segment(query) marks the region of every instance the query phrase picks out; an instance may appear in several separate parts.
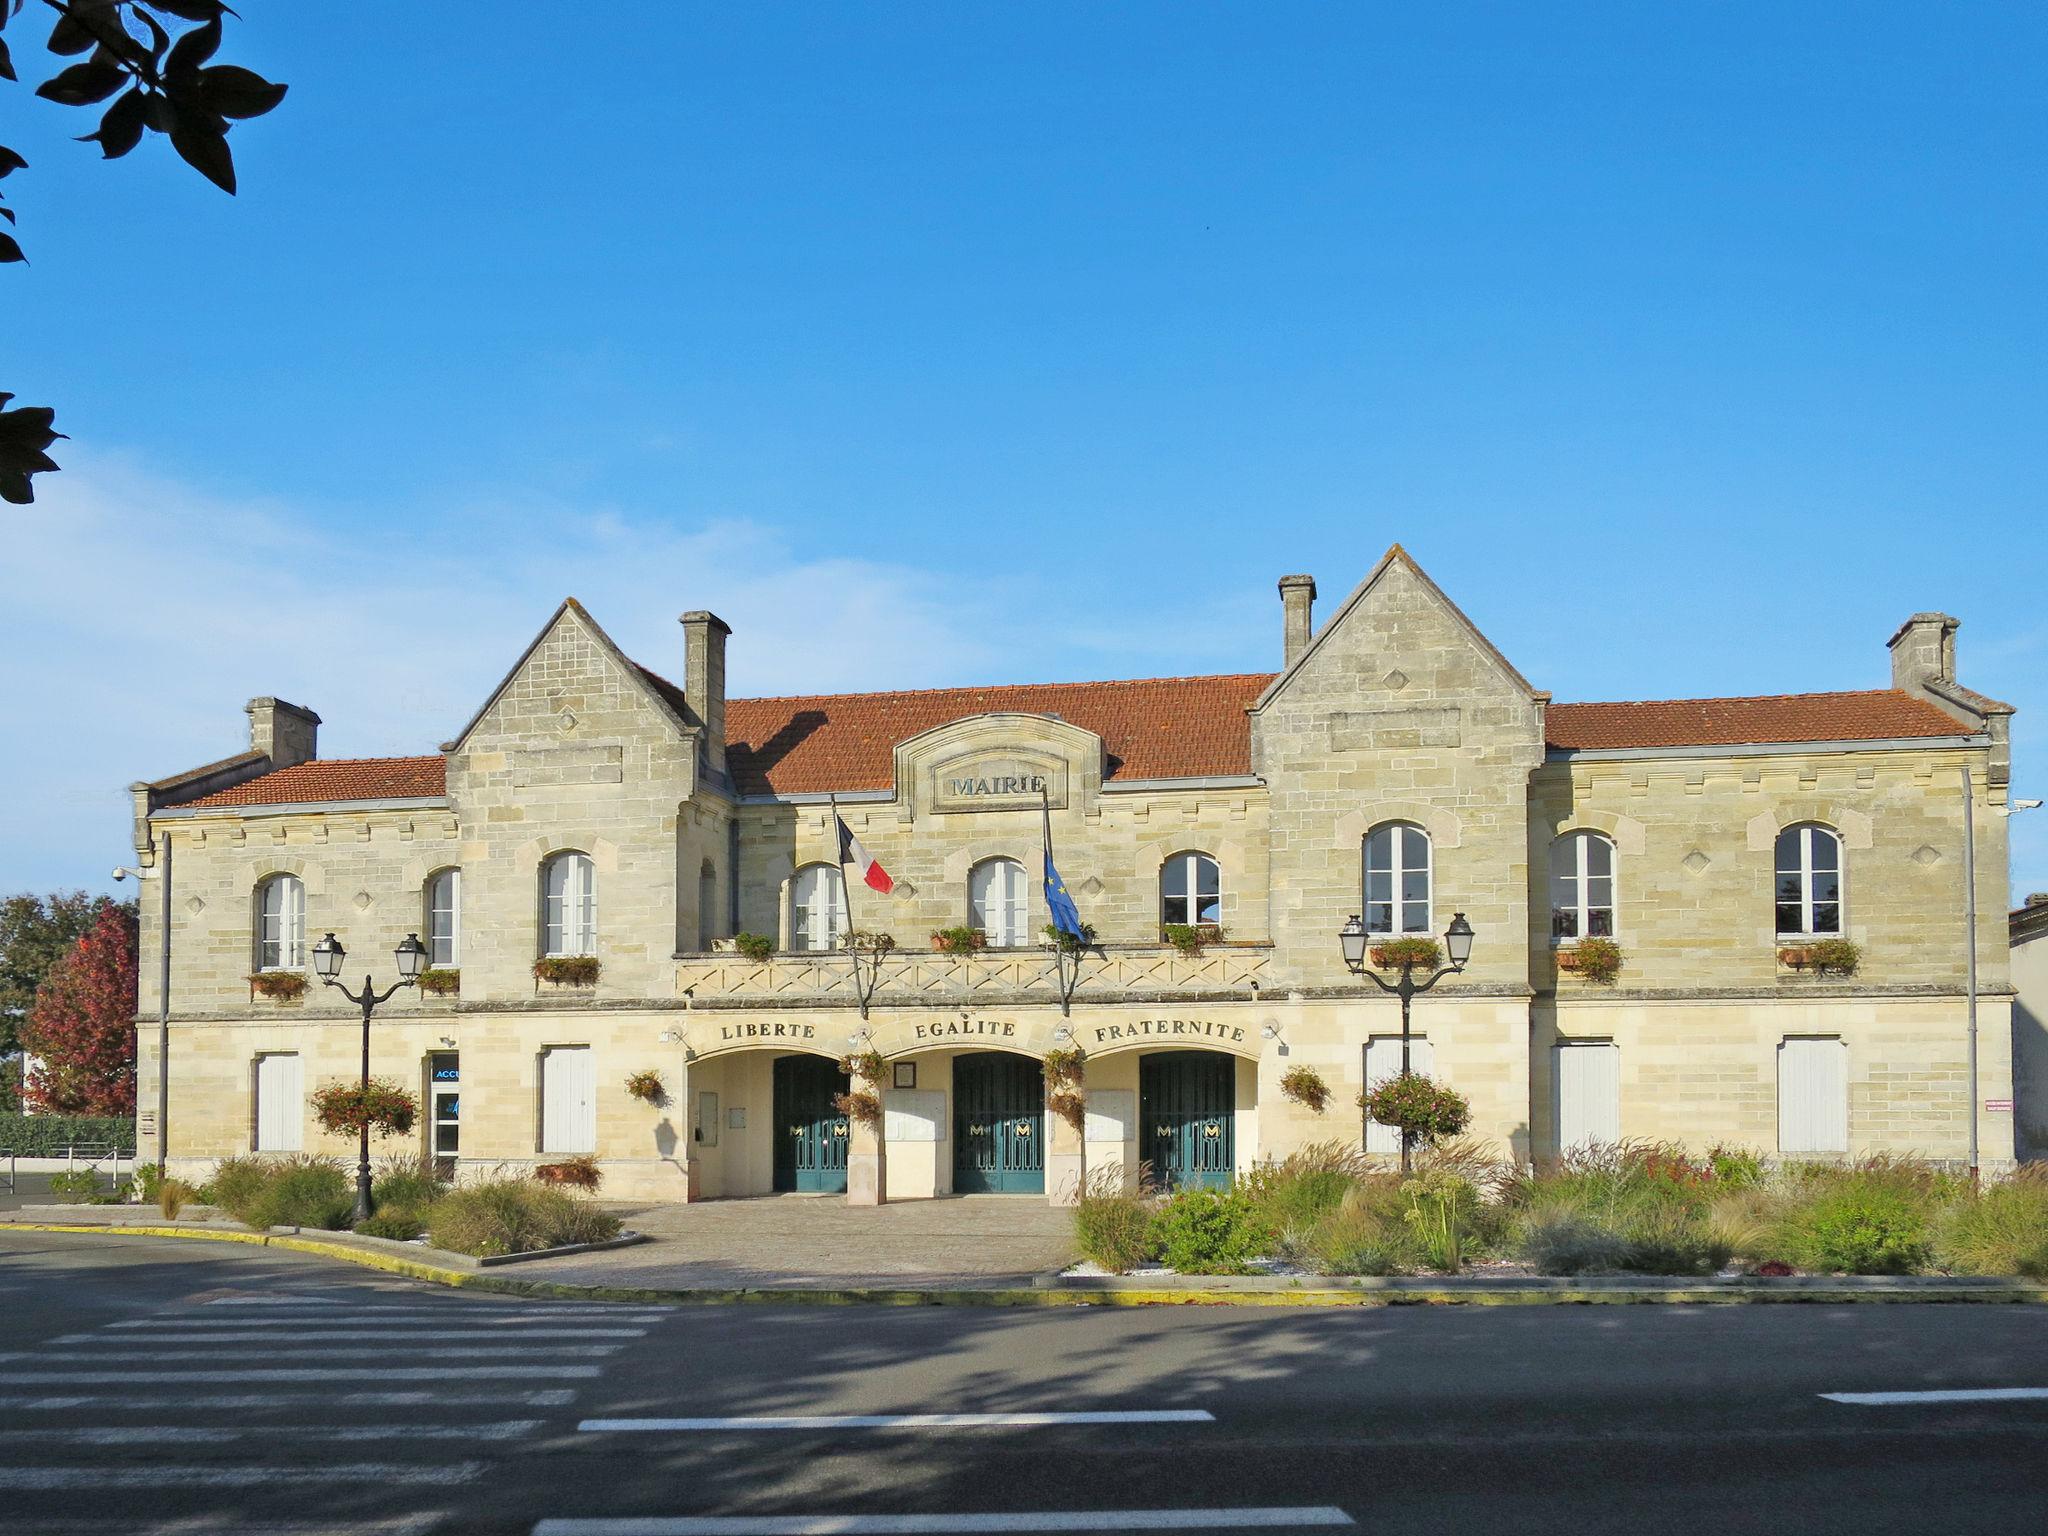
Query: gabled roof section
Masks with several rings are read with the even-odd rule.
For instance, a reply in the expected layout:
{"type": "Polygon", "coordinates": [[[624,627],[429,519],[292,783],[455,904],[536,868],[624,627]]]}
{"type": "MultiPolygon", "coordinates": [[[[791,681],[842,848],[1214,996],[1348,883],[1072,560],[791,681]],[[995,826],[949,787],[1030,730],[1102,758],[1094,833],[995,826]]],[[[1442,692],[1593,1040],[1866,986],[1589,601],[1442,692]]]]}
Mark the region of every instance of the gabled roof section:
{"type": "Polygon", "coordinates": [[[601,649],[625,675],[635,682],[653,707],[671,723],[680,735],[691,731],[682,691],[628,658],[582,604],[571,595],[558,607],[493,691],[453,740],[443,744],[443,752],[457,752],[517,677],[535,652],[567,614],[573,614],[588,630],[601,649]]]}
{"type": "Polygon", "coordinates": [[[1398,564],[1408,571],[1468,635],[1478,649],[1493,662],[1512,686],[1536,701],[1548,700],[1548,693],[1536,689],[1426,573],[1400,543],[1396,542],[1330,618],[1326,619],[1293,663],[1277,676],[1252,706],[1254,712],[1265,707],[1318,652],[1328,637],[1339,628],[1390,568],[1398,564]]]}
{"type": "Polygon", "coordinates": [[[742,795],[823,793],[829,791],[886,790],[893,786],[895,746],[923,732],[981,714],[1003,713],[1051,716],[1103,738],[1106,781],[1233,776],[1250,773],[1248,709],[1272,674],[1252,674],[727,700],[727,766],[742,795]]]}
{"type": "Polygon", "coordinates": [[[268,773],[184,803],[183,810],[366,800],[439,798],[445,796],[445,758],[438,755],[394,758],[312,760],[268,773]]]}
{"type": "Polygon", "coordinates": [[[1552,704],[1545,715],[1547,744],[1558,751],[1957,737],[1965,731],[1958,721],[1931,704],[1901,690],[1878,690],[1750,697],[1552,704]]]}

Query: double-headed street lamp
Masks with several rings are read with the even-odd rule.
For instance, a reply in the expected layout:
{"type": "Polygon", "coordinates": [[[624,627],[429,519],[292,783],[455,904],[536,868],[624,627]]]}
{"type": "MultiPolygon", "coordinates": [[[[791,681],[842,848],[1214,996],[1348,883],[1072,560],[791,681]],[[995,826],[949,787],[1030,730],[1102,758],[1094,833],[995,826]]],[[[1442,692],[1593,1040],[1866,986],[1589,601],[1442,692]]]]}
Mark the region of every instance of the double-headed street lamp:
{"type": "MultiPolygon", "coordinates": [[[[1389,982],[1366,964],[1370,937],[1359,915],[1351,915],[1338,935],[1344,962],[1351,973],[1366,975],[1384,992],[1399,996],[1401,1008],[1401,1073],[1405,1078],[1411,1071],[1411,1001],[1415,995],[1427,991],[1446,976],[1462,972],[1470,957],[1475,935],[1463,912],[1456,912],[1443,937],[1449,963],[1418,982],[1413,975],[1417,962],[1412,956],[1401,959],[1399,981],[1389,982]]],[[[1404,1175],[1412,1170],[1412,1138],[1404,1127],[1401,1137],[1401,1162],[1404,1175]]]]}
{"type": "MultiPolygon", "coordinates": [[[[360,1086],[366,1100],[370,1077],[370,1028],[373,1010],[405,987],[415,985],[427,959],[427,950],[415,933],[409,933],[394,951],[400,979],[381,993],[374,991],[372,978],[366,973],[361,992],[351,992],[337,979],[347,952],[331,930],[312,949],[315,970],[325,985],[338,988],[349,1001],[360,1006],[362,1013],[361,1067],[360,1086]]],[[[360,1222],[370,1218],[371,1179],[368,1119],[363,1117],[360,1125],[359,1160],[354,1220],[360,1222]]]]}

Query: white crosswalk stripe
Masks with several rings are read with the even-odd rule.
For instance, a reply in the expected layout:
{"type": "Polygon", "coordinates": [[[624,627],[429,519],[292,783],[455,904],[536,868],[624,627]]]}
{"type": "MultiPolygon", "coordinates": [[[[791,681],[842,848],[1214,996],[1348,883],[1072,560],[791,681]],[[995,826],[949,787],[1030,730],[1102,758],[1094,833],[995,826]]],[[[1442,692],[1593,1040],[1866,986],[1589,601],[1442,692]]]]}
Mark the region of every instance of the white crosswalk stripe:
{"type": "MultiPolygon", "coordinates": [[[[447,1381],[450,1372],[439,1367],[399,1367],[376,1365],[361,1367],[262,1367],[211,1369],[200,1371],[83,1371],[72,1369],[49,1371],[22,1370],[0,1371],[0,1386],[35,1385],[115,1385],[134,1382],[157,1384],[183,1383],[359,1381],[447,1381]]],[[[595,1379],[603,1373],[599,1365],[481,1365],[464,1366],[461,1375],[465,1380],[523,1378],[562,1380],[595,1379]]]]}
{"type": "MultiPolygon", "coordinates": [[[[404,1353],[409,1359],[478,1360],[546,1356],[597,1358],[617,1353],[622,1344],[517,1346],[514,1340],[488,1347],[406,1347],[404,1353]]],[[[150,1349],[126,1347],[95,1351],[89,1357],[74,1356],[95,1365],[124,1361],[155,1362],[213,1359],[217,1353],[207,1341],[152,1340],[150,1349]]],[[[316,1347],[321,1358],[359,1356],[386,1357],[392,1346],[371,1341],[357,1343],[320,1343],[316,1347]]],[[[0,1353],[0,1361],[13,1362],[52,1358],[43,1352],[0,1353]]]]}
{"type": "Polygon", "coordinates": [[[529,1419],[459,1425],[379,1424],[368,1425],[276,1424],[241,1428],[181,1425],[99,1426],[56,1428],[0,1429],[0,1451],[15,1444],[72,1443],[92,1445],[221,1444],[244,1442],[255,1438],[316,1436],[325,1441],[360,1442],[383,1440],[506,1440],[529,1434],[541,1427],[541,1420],[529,1419]]]}
{"type": "MultiPolygon", "coordinates": [[[[162,1327],[168,1341],[188,1341],[209,1347],[223,1343],[275,1343],[280,1341],[342,1339],[372,1337],[378,1341],[435,1340],[481,1341],[485,1340],[610,1339],[623,1340],[646,1337],[646,1328],[473,1328],[460,1325],[444,1329],[410,1322],[401,1327],[377,1323],[352,1324],[336,1322],[254,1330],[226,1330],[182,1323],[162,1327]]],[[[134,1334],[85,1333],[64,1336],[50,1341],[51,1345],[124,1345],[136,1342],[134,1334]]]]}
{"type": "Polygon", "coordinates": [[[533,1536],[1001,1536],[1005,1533],[1265,1529],[1347,1526],[1357,1523],[1343,1510],[1333,1506],[1149,1509],[940,1514],[578,1518],[540,1520],[533,1528],[533,1536]]]}
{"type": "Polygon", "coordinates": [[[265,1465],[234,1466],[214,1465],[0,1467],[0,1490],[22,1491],[102,1490],[112,1488],[252,1488],[266,1486],[298,1486],[334,1482],[397,1485],[457,1485],[473,1482],[482,1474],[482,1463],[467,1461],[440,1465],[399,1463],[352,1463],[300,1467],[265,1465]]]}
{"type": "Polygon", "coordinates": [[[0,1396],[0,1412],[53,1412],[85,1408],[156,1412],[175,1410],[243,1411],[261,1408],[302,1408],[316,1412],[367,1407],[560,1407],[572,1404],[577,1395],[574,1389],[540,1389],[527,1391],[493,1392],[436,1391],[284,1392],[157,1396],[140,1396],[130,1393],[88,1393],[30,1396],[0,1396]]]}

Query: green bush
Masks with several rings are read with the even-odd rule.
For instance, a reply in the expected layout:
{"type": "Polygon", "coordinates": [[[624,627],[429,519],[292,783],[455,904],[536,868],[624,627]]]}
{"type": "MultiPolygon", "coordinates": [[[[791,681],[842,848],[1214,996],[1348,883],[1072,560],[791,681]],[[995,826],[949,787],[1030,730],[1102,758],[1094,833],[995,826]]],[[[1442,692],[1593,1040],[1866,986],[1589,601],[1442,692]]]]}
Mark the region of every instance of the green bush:
{"type": "Polygon", "coordinates": [[[338,1230],[349,1227],[354,1213],[354,1184],[345,1167],[334,1159],[308,1154],[295,1154],[285,1158],[231,1157],[217,1165],[212,1180],[198,1193],[205,1202],[219,1206],[243,1224],[260,1229],[278,1225],[338,1230]]]}
{"type": "Polygon", "coordinates": [[[1783,1220],[1783,1240],[1793,1262],[1811,1271],[1859,1274],[1909,1274],[1926,1266],[1932,1254],[1928,1204],[1889,1180],[1852,1178],[1820,1183],[1806,1199],[1789,1204],[1783,1220]]]}
{"type": "Polygon", "coordinates": [[[50,1181],[50,1192],[55,1199],[65,1202],[91,1203],[104,1192],[105,1186],[98,1172],[91,1168],[81,1168],[53,1174],[50,1181]]]}
{"type": "Polygon", "coordinates": [[[238,1221],[249,1224],[257,1199],[268,1180],[268,1164],[252,1155],[225,1158],[217,1164],[211,1177],[200,1189],[201,1199],[224,1210],[238,1221]]]}
{"type": "Polygon", "coordinates": [[[505,1177],[448,1190],[424,1214],[430,1242],[437,1247],[478,1257],[535,1251],[574,1244],[606,1241],[618,1235],[620,1219],[559,1189],[528,1179],[505,1177]]]}
{"type": "Polygon", "coordinates": [[[1353,1183],[1336,1205],[1324,1213],[1311,1229],[1287,1243],[1290,1256],[1322,1274],[1380,1276],[1403,1273],[1420,1267],[1424,1261],[1415,1226],[1407,1220],[1408,1200],[1401,1190],[1400,1181],[1382,1176],[1353,1183]]]}
{"type": "Polygon", "coordinates": [[[1564,1276],[1622,1270],[1628,1256],[1628,1242],[1617,1230],[1589,1213],[1561,1205],[1535,1209],[1526,1216],[1518,1228],[1515,1247],[1518,1256],[1540,1275],[1564,1276]]]}
{"type": "Polygon", "coordinates": [[[444,1193],[444,1187],[429,1169],[409,1160],[389,1164],[374,1178],[372,1186],[372,1209],[377,1213],[418,1213],[434,1203],[444,1193]]]}
{"type": "Polygon", "coordinates": [[[1154,1256],[1154,1204],[1148,1197],[1123,1189],[1124,1169],[1115,1165],[1093,1174],[1076,1207],[1076,1241],[1084,1257],[1110,1273],[1128,1273],[1154,1256]]]}
{"type": "Polygon", "coordinates": [[[1154,1236],[1165,1264],[1182,1274],[1233,1274],[1246,1272],[1251,1259],[1262,1256],[1271,1246],[1274,1233],[1260,1222],[1249,1198],[1241,1190],[1195,1188],[1179,1190],[1161,1206],[1154,1224],[1154,1236]]]}
{"type": "Polygon", "coordinates": [[[1373,1176],[1374,1170],[1359,1149],[1337,1142],[1320,1142],[1303,1147],[1282,1160],[1259,1164],[1238,1183],[1266,1230],[1282,1235],[1307,1232],[1340,1203],[1349,1189],[1360,1180],[1373,1176]]]}
{"type": "Polygon", "coordinates": [[[9,1113],[0,1113],[0,1155],[35,1156],[63,1156],[69,1148],[112,1149],[132,1157],[135,1149],[135,1122],[132,1116],[99,1117],[9,1113]]]}
{"type": "Polygon", "coordinates": [[[425,1223],[409,1210],[388,1213],[378,1213],[355,1225],[353,1230],[359,1234],[400,1241],[408,1241],[418,1238],[426,1231],[425,1223]]]}
{"type": "Polygon", "coordinates": [[[1542,1274],[1567,1275],[1623,1270],[1664,1274],[1705,1274],[1725,1264],[1733,1251],[1727,1222],[1716,1218],[1716,1174],[1713,1162],[1696,1160],[1677,1147],[1659,1143],[1633,1142],[1577,1148],[1553,1165],[1509,1181],[1504,1194],[1511,1221],[1510,1251],[1542,1274]]]}
{"type": "Polygon", "coordinates": [[[1708,1159],[1716,1183],[1723,1189],[1730,1190],[1749,1188],[1762,1182],[1765,1174],[1762,1154],[1752,1149],[1727,1147],[1718,1144],[1709,1149],[1708,1159]]]}
{"type": "Polygon", "coordinates": [[[1467,1248],[1473,1237],[1480,1204],[1476,1187],[1464,1178],[1444,1170],[1432,1170],[1403,1182],[1400,1188],[1407,1205],[1402,1218],[1413,1231],[1417,1245],[1431,1268],[1446,1273],[1455,1273],[1462,1269],[1467,1248]]]}
{"type": "Polygon", "coordinates": [[[2018,1275],[2048,1280],[2048,1165],[2030,1163],[1972,1198],[1966,1197],[1947,1208],[1937,1226],[1935,1248],[1941,1266],[1952,1273],[1982,1275],[2018,1275]]]}

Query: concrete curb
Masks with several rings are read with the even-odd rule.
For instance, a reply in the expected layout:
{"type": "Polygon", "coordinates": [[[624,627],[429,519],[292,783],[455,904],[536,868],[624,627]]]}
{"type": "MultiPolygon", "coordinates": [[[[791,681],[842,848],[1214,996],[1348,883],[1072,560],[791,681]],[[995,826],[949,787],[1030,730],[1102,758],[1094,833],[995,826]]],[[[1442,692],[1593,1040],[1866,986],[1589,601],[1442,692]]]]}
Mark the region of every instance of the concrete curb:
{"type": "Polygon", "coordinates": [[[1005,1307],[1251,1306],[1284,1308],[1539,1305],[1947,1303],[2048,1305],[2048,1283],[2018,1280],[1935,1277],[1875,1277],[1661,1281],[1624,1278],[1488,1281],[1369,1280],[1307,1284],[1296,1281],[1249,1286],[1055,1283],[1024,1287],[926,1289],[874,1287],[796,1289],[631,1287],[532,1280],[368,1250],[329,1240],[238,1230],[133,1225],[0,1222],[0,1230],[146,1237],[272,1246],[456,1288],[533,1298],[677,1305],[855,1305],[1005,1307]]]}

